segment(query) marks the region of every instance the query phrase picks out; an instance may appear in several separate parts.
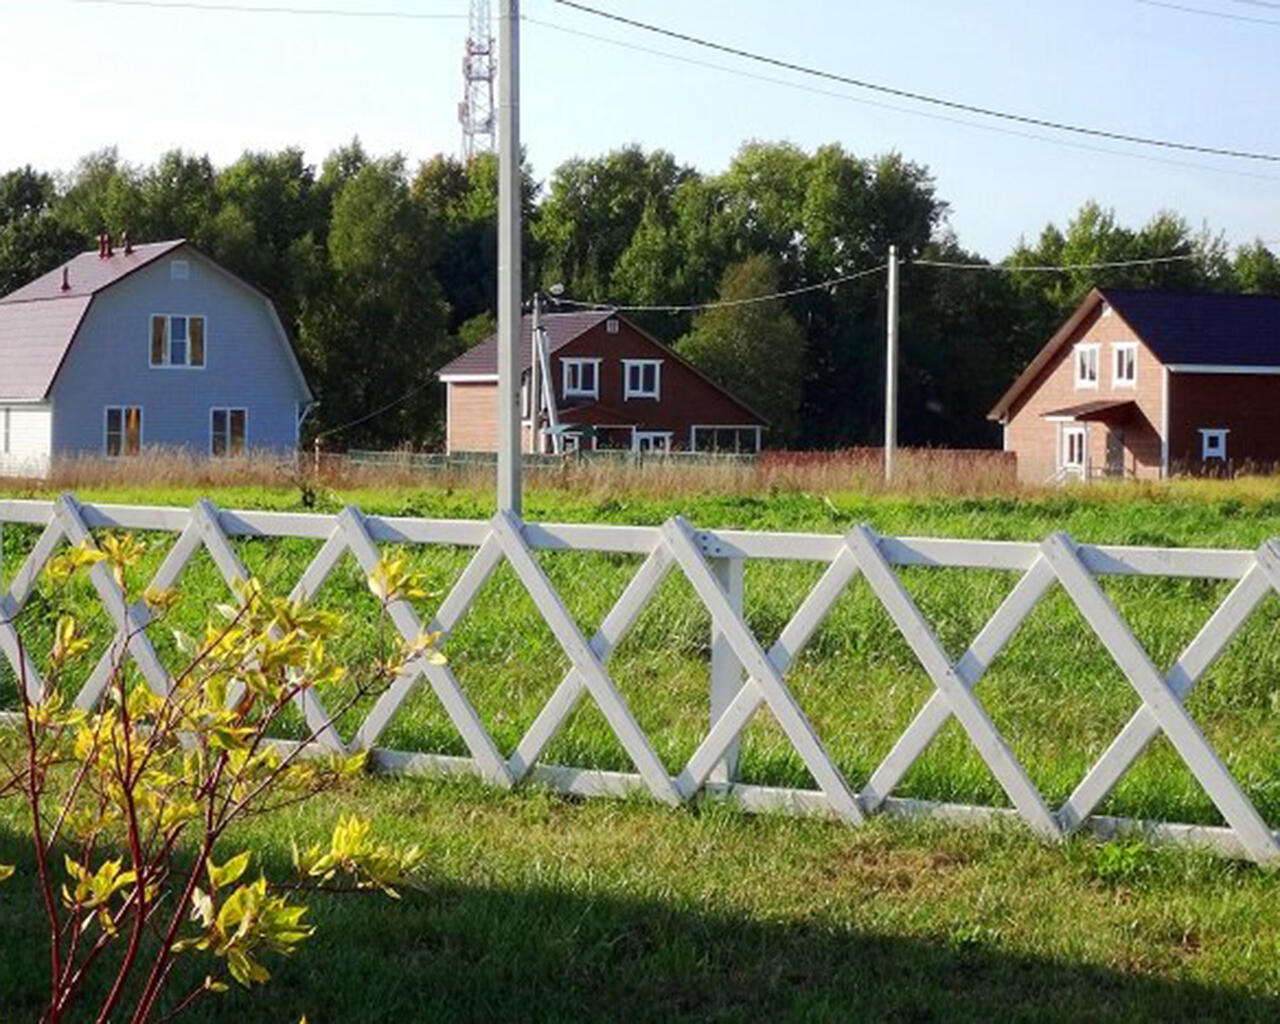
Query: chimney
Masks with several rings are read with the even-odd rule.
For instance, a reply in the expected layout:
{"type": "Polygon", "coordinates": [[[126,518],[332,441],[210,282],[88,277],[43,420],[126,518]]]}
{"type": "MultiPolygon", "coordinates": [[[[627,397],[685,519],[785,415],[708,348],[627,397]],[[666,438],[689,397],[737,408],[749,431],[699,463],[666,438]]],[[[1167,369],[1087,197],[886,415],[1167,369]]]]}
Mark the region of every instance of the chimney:
{"type": "Polygon", "coordinates": [[[113,242],[111,234],[107,233],[104,237],[105,241],[105,256],[109,258],[113,256],[113,242]]]}
{"type": "Polygon", "coordinates": [[[69,291],[71,287],[69,281],[69,269],[65,265],[62,269],[62,275],[61,290],[64,292],[69,291]]]}
{"type": "Polygon", "coordinates": [[[126,230],[122,233],[121,240],[123,245],[124,255],[128,256],[132,254],[133,249],[128,230],[126,230]]]}

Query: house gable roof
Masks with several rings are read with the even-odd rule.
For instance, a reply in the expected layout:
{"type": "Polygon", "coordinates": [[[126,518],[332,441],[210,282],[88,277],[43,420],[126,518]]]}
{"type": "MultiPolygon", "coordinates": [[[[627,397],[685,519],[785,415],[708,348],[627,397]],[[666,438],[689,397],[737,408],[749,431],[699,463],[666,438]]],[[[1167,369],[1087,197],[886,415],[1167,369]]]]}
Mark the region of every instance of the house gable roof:
{"type": "Polygon", "coordinates": [[[164,256],[185,248],[190,254],[250,290],[266,301],[293,371],[307,400],[313,398],[270,297],[191,247],[184,239],[136,245],[127,253],[119,247],[107,258],[95,250],[80,254],[0,299],[0,399],[37,402],[46,398],[95,296],[164,256]]]}
{"type": "MultiPolygon", "coordinates": [[[[761,426],[769,426],[769,421],[732,393],[713,381],[681,355],[617,312],[595,310],[580,312],[543,314],[541,320],[546,329],[548,356],[572,342],[607,319],[617,319],[626,323],[630,328],[669,358],[683,366],[710,387],[719,392],[761,426]]],[[[444,381],[472,378],[477,382],[497,382],[497,335],[492,335],[439,370],[436,377],[444,381]]],[[[521,375],[529,370],[532,357],[532,316],[527,314],[522,317],[519,371],[521,375]]]]}
{"type": "MultiPolygon", "coordinates": [[[[613,315],[607,311],[589,311],[583,312],[542,314],[541,321],[546,330],[548,354],[552,354],[613,315]]],[[[497,377],[497,334],[490,336],[450,362],[438,372],[437,376],[442,379],[453,377],[497,377]]],[[[527,314],[522,317],[519,372],[523,374],[529,370],[532,356],[532,316],[527,314]]]]}
{"type": "Polygon", "coordinates": [[[1002,421],[1047,366],[1105,301],[1164,365],[1256,367],[1280,367],[1280,296],[1114,289],[1093,289],[1008,389],[988,415],[990,419],[1002,421]]]}

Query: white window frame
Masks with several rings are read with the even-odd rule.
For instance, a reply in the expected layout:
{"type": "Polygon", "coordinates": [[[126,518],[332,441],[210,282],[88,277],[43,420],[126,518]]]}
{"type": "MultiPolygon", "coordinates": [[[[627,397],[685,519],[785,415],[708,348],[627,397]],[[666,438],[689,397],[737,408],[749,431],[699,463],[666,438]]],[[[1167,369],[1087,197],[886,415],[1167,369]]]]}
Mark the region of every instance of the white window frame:
{"type": "Polygon", "coordinates": [[[147,320],[148,333],[147,340],[148,362],[152,369],[202,371],[207,367],[209,359],[209,317],[202,313],[167,314],[153,313],[147,320]],[[172,358],[172,323],[175,318],[187,321],[186,358],[185,363],[173,363],[172,358]],[[191,363],[191,343],[190,322],[194,319],[203,320],[203,363],[196,365],[191,363]],[[157,317],[165,319],[164,362],[153,362],[152,339],[153,322],[157,317]]]}
{"type": "Polygon", "coordinates": [[[216,406],[210,408],[209,425],[209,453],[211,457],[222,458],[242,458],[248,454],[249,448],[249,416],[247,407],[241,406],[216,406]],[[231,452],[231,439],[232,435],[230,421],[231,414],[236,412],[243,413],[244,418],[243,443],[243,451],[238,454],[231,452]],[[215,451],[214,416],[220,412],[226,414],[226,450],[219,456],[215,451]]]}
{"type": "Polygon", "coordinates": [[[1100,345],[1096,343],[1077,344],[1073,350],[1074,373],[1075,387],[1079,389],[1098,389],[1100,384],[1100,345]],[[1083,368],[1082,358],[1089,354],[1093,372],[1092,380],[1085,376],[1082,372],[1083,368]]]}
{"type": "Polygon", "coordinates": [[[1087,426],[1080,424],[1063,424],[1061,431],[1059,457],[1059,468],[1064,471],[1079,471],[1082,476],[1087,472],[1088,462],[1088,435],[1087,426]],[[1072,443],[1074,438],[1079,438],[1080,457],[1079,461],[1071,461],[1071,455],[1072,443]]]}
{"type": "Polygon", "coordinates": [[[648,451],[663,454],[670,454],[673,437],[673,431],[635,430],[632,439],[633,451],[638,452],[648,451]],[[654,447],[654,442],[661,441],[661,447],[654,447]],[[645,441],[649,443],[649,448],[644,448],[645,441]]]}
{"type": "Polygon", "coordinates": [[[732,453],[715,447],[715,436],[717,431],[734,431],[739,435],[746,432],[755,432],[755,450],[745,454],[758,454],[763,451],[763,427],[751,424],[696,424],[690,427],[690,445],[689,452],[697,454],[700,450],[698,446],[698,437],[700,432],[711,432],[713,439],[713,446],[708,454],[742,454],[741,446],[737,445],[732,453]]]}
{"type": "Polygon", "coordinates": [[[1118,342],[1113,345],[1112,375],[1112,386],[1118,388],[1136,388],[1138,372],[1138,344],[1134,342],[1118,342]],[[1121,373],[1121,359],[1126,355],[1131,357],[1132,376],[1125,378],[1121,373]]]}
{"type": "Polygon", "coordinates": [[[623,359],[624,400],[640,399],[661,401],[661,380],[663,359],[623,359]],[[644,370],[652,366],[654,373],[654,386],[651,391],[643,388],[644,370]],[[641,387],[632,387],[632,370],[637,373],[641,387]]]}
{"type": "Polygon", "coordinates": [[[188,261],[179,259],[170,261],[170,279],[175,281],[182,280],[188,280],[190,270],[188,261]]]}
{"type": "Polygon", "coordinates": [[[615,335],[620,332],[619,321],[617,317],[612,317],[607,319],[606,324],[606,333],[610,335],[615,335]]]}
{"type": "Polygon", "coordinates": [[[1200,428],[1202,452],[1201,457],[1203,461],[1217,460],[1225,462],[1227,458],[1227,443],[1230,430],[1226,428],[1200,428]]]}
{"type": "Polygon", "coordinates": [[[135,458],[140,456],[145,445],[145,413],[143,405],[109,405],[104,408],[103,431],[103,450],[104,456],[110,459],[123,458],[135,458]],[[138,409],[138,452],[131,455],[127,450],[127,412],[131,409],[138,409]],[[115,455],[110,454],[109,440],[110,432],[109,427],[110,413],[117,410],[121,417],[120,440],[120,452],[115,455]]]}
{"type": "Polygon", "coordinates": [[[600,386],[600,369],[601,359],[592,357],[561,357],[562,375],[562,395],[566,398],[587,398],[598,399],[600,386]],[[592,366],[593,386],[588,389],[581,386],[582,366],[592,366]],[[570,387],[570,378],[576,370],[578,384],[574,387],[570,387]]]}

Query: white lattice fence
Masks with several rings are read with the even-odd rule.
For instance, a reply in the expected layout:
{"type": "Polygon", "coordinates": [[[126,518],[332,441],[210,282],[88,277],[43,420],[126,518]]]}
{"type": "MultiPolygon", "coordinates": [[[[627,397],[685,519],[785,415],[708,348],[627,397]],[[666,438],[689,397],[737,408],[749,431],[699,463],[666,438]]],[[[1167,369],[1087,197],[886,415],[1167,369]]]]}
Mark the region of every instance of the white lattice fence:
{"type": "MultiPolygon", "coordinates": [[[[177,535],[152,583],[170,587],[190,559],[204,547],[228,585],[247,576],[230,537],[293,537],[323,542],[291,593],[300,601],[312,597],[348,550],[366,572],[377,563],[380,543],[474,548],[471,560],[428,624],[406,600],[387,607],[395,628],[410,641],[426,627],[447,639],[499,564],[508,562],[568,658],[570,668],[512,753],[503,755],[449,667],[416,660],[376,701],[348,746],[371,751],[374,766],[392,772],[474,773],[502,787],[530,780],[579,795],[621,794],[640,788],[673,805],[710,793],[746,807],[823,814],[858,824],[877,812],[961,819],[1016,817],[1044,838],[1057,839],[1080,828],[1107,835],[1140,826],[1162,841],[1203,843],[1260,862],[1280,860],[1279,841],[1183,705],[1188,694],[1269,593],[1280,590],[1280,543],[1270,540],[1256,551],[1094,547],[1055,533],[1040,544],[885,537],[859,526],[844,536],[697,530],[678,517],[658,527],[534,524],[501,515],[488,522],[375,517],[349,507],[337,516],[225,511],[204,500],[190,510],[82,504],[67,495],[53,502],[0,501],[0,522],[43,527],[39,540],[0,598],[0,651],[18,671],[18,617],[44,565],[61,544],[90,542],[93,528],[167,532],[177,535]],[[1067,594],[1141,700],[1141,706],[1061,806],[1051,809],[985,710],[977,689],[985,671],[1055,584],[1067,594]],[[933,684],[933,693],[859,792],[850,786],[787,685],[788,668],[856,577],[862,578],[898,628],[933,684]],[[607,662],[669,573],[684,574],[713,622],[710,728],[682,771],[670,775],[611,677],[607,662]],[[1096,580],[1104,574],[1234,580],[1234,586],[1167,674],[1160,672],[1096,580]],[[1097,809],[1152,740],[1163,733],[1226,821],[1226,828],[1137,821],[1097,815],[1097,809]],[[894,570],[903,566],[998,570],[1021,576],[965,653],[953,662],[894,570]],[[893,791],[953,716],[1013,804],[1011,809],[895,799],[893,791]],[[592,638],[583,634],[534,554],[541,549],[643,555],[642,564],[592,638]],[[749,559],[820,562],[826,569],[771,647],[765,650],[743,618],[743,565],[749,559]],[[816,790],[743,785],[735,780],[739,739],[756,712],[767,705],[818,786],[816,790]],[[630,773],[543,764],[548,745],[583,700],[596,703],[635,768],[630,773]],[[377,742],[417,686],[432,688],[471,755],[458,757],[384,749],[377,742]]],[[[118,633],[76,698],[81,707],[97,703],[120,656],[131,657],[152,688],[163,693],[171,679],[148,637],[146,606],[129,603],[104,564],[91,570],[95,591],[118,633]]],[[[302,710],[319,747],[346,749],[319,696],[308,691],[302,710]]],[[[32,696],[43,690],[37,668],[28,660],[23,669],[32,696]]]]}

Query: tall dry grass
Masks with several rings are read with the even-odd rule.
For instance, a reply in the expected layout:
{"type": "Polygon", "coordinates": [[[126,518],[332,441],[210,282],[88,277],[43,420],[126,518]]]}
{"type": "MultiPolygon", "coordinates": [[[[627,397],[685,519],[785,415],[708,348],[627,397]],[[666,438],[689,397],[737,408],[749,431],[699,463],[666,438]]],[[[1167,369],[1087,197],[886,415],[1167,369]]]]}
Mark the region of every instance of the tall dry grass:
{"type": "MultiPolygon", "coordinates": [[[[862,448],[822,452],[766,452],[754,461],[681,457],[647,458],[641,465],[624,459],[566,457],[560,461],[543,459],[525,470],[526,489],[553,491],[593,498],[646,497],[746,496],[787,493],[826,494],[901,494],[905,496],[975,498],[1060,493],[1064,489],[1018,484],[1013,456],[995,450],[903,449],[898,453],[893,483],[884,481],[882,449],[862,448]]],[[[495,486],[493,462],[460,459],[428,466],[404,456],[373,465],[338,454],[323,454],[317,468],[307,453],[293,457],[261,452],[239,459],[214,459],[172,450],[150,450],[139,459],[58,458],[45,478],[0,477],[0,494],[103,490],[218,490],[245,486],[277,490],[413,490],[427,488],[488,493],[495,486]]],[[[1280,475],[1258,474],[1230,479],[1181,479],[1168,482],[1101,481],[1066,488],[1074,492],[1086,491],[1094,501],[1125,500],[1171,492],[1192,499],[1280,499],[1280,475]]]]}
{"type": "MultiPolygon", "coordinates": [[[[969,496],[1016,492],[1015,461],[1006,453],[978,450],[904,449],[898,455],[892,486],[883,479],[883,455],[881,449],[853,449],[828,452],[766,452],[754,461],[697,457],[646,458],[642,464],[620,459],[569,456],[558,462],[544,460],[525,469],[526,487],[598,496],[624,495],[643,496],[742,495],[785,492],[827,493],[852,492],[969,496]]],[[[439,488],[485,491],[494,487],[493,463],[461,460],[431,466],[392,458],[375,466],[337,454],[322,455],[317,468],[310,455],[300,454],[295,458],[261,451],[240,459],[212,459],[178,451],[152,450],[137,459],[70,457],[56,459],[46,478],[0,478],[0,491],[63,491],[148,488],[219,489],[229,487],[297,488],[322,487],[334,490],[439,488]]]]}

